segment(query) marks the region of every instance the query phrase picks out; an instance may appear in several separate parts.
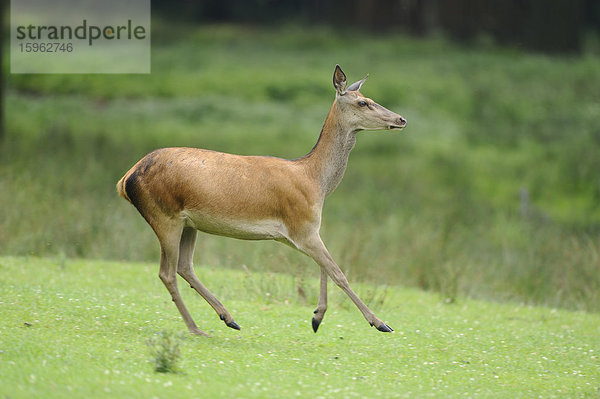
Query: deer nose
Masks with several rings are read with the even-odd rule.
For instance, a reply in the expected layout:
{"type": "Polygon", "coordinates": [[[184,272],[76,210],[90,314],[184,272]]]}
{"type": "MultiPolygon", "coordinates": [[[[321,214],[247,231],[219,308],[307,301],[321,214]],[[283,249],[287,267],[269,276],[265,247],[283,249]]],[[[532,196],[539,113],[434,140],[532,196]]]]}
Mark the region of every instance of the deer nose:
{"type": "Polygon", "coordinates": [[[407,124],[407,122],[405,118],[401,117],[399,117],[397,121],[398,125],[401,127],[405,127],[407,124]]]}

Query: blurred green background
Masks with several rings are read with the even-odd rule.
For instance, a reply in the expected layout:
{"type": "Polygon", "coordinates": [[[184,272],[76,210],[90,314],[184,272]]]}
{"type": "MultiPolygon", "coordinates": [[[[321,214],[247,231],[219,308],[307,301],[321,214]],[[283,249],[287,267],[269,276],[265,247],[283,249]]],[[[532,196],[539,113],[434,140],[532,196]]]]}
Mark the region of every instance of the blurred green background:
{"type": "MultiPolygon", "coordinates": [[[[429,0],[354,2],[237,1],[223,3],[153,1],[151,75],[10,75],[8,55],[8,8],[4,7],[2,97],[3,121],[0,143],[0,255],[48,256],[158,261],[159,249],[155,236],[135,209],[117,196],[114,184],[145,153],[163,146],[191,146],[235,153],[295,158],[306,154],[313,147],[334,97],[331,78],[335,64],[340,63],[351,82],[371,74],[361,92],[408,119],[408,127],[400,133],[360,132],[343,182],[325,204],[321,236],[350,280],[365,280],[383,284],[413,286],[436,291],[449,303],[463,295],[596,311],[600,310],[600,8],[596,1],[443,1],[429,0]]],[[[319,274],[313,261],[275,243],[255,243],[201,235],[196,248],[196,264],[263,270],[311,276],[319,274]]]]}

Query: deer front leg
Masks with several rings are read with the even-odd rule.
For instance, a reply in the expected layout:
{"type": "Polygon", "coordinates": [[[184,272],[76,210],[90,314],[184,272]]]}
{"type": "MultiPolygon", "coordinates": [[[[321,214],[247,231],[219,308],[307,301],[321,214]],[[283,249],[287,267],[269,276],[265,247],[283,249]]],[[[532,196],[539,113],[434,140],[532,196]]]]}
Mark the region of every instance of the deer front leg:
{"type": "Polygon", "coordinates": [[[315,333],[316,333],[321,322],[327,309],[327,281],[328,277],[327,272],[324,268],[321,268],[320,291],[319,299],[317,307],[314,312],[314,315],[312,319],[312,326],[315,333]]]}
{"type": "Polygon", "coordinates": [[[228,327],[238,330],[240,330],[240,326],[235,321],[223,304],[200,282],[193,268],[193,257],[194,249],[197,233],[195,229],[187,227],[183,229],[180,243],[179,260],[177,270],[178,274],[182,276],[190,285],[190,287],[194,289],[206,300],[228,327]]]}
{"type": "Polygon", "coordinates": [[[327,275],[342,289],[355,304],[368,322],[382,332],[391,332],[394,330],[378,318],[375,315],[361,300],[354,292],[351,288],[344,274],[328,252],[319,235],[315,234],[298,247],[316,261],[322,269],[326,271],[327,275]]]}

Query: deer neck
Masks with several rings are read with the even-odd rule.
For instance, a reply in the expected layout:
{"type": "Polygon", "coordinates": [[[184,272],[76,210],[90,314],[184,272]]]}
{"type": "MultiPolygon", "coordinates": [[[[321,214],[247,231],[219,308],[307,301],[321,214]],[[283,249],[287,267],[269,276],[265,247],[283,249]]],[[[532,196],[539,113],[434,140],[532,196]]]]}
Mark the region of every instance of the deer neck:
{"type": "Polygon", "coordinates": [[[322,190],[323,198],[332,193],[341,181],[346,169],[349,155],[356,142],[356,131],[344,125],[335,101],[326,119],[317,142],[309,154],[301,159],[307,168],[307,173],[317,180],[322,190]]]}

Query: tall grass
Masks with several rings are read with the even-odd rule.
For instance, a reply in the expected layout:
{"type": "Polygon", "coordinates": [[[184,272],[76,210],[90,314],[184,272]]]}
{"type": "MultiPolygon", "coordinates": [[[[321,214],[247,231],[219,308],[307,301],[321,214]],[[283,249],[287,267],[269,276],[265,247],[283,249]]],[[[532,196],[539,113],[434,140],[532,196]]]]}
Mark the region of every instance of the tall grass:
{"type": "MultiPolygon", "coordinates": [[[[600,282],[600,150],[600,59],[596,56],[564,59],[525,54],[503,49],[463,49],[438,40],[413,40],[401,36],[375,37],[318,30],[306,32],[291,28],[276,31],[231,26],[159,27],[154,31],[152,75],[9,75],[6,105],[6,135],[0,147],[0,254],[65,256],[130,260],[158,260],[158,246],[152,232],[135,210],[116,196],[114,185],[124,172],[145,153],[160,146],[192,146],[243,154],[266,154],[290,158],[306,154],[313,146],[333,98],[331,76],[335,63],[340,63],[351,80],[371,74],[362,92],[409,119],[404,133],[361,132],[343,183],[325,204],[322,237],[350,279],[400,284],[438,291],[449,303],[462,295],[545,304],[598,311],[600,282]]],[[[197,244],[196,263],[291,273],[300,276],[317,274],[316,266],[307,258],[274,243],[251,243],[201,235],[197,244]]]]}
{"type": "Polygon", "coordinates": [[[182,336],[178,336],[171,332],[163,330],[151,338],[147,341],[148,349],[155,372],[160,373],[177,373],[181,370],[178,365],[180,361],[181,351],[180,346],[181,342],[184,338],[182,336]]]}

